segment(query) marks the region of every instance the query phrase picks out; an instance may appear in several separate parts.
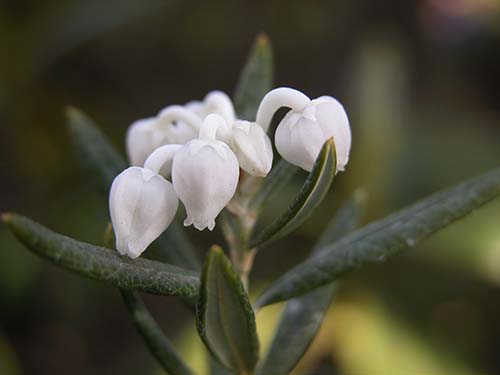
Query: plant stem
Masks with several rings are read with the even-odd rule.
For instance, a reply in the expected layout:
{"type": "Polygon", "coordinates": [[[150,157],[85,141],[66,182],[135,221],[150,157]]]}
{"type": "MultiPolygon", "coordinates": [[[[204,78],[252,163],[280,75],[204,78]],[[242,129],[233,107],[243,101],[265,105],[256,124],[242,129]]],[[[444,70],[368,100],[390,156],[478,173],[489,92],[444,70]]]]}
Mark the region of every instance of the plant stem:
{"type": "Polygon", "coordinates": [[[251,175],[242,174],[237,194],[233,200],[227,208],[229,212],[225,212],[223,223],[223,232],[226,240],[229,246],[229,254],[234,268],[240,277],[244,286],[248,291],[249,283],[249,275],[252,269],[254,258],[258,248],[248,249],[248,242],[257,220],[257,215],[250,207],[250,202],[261,183],[262,179],[249,176],[251,175]]]}

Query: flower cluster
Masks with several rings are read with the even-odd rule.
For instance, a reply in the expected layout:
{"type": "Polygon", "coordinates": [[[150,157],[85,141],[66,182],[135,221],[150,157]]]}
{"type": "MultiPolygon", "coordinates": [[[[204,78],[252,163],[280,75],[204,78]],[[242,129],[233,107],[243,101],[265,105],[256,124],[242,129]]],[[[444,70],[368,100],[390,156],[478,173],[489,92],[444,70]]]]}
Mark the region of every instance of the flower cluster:
{"type": "Polygon", "coordinates": [[[185,226],[192,225],[199,230],[214,228],[216,218],[232,199],[237,189],[241,170],[255,177],[265,177],[271,169],[273,158],[273,148],[267,132],[272,119],[278,109],[285,107],[291,109],[278,125],[275,135],[275,146],[280,155],[287,161],[308,171],[312,169],[315,160],[325,141],[333,136],[337,154],[337,170],[343,170],[348,161],[351,139],[350,129],[347,116],[341,104],[332,97],[324,96],[312,100],[299,91],[289,88],[278,88],[269,92],[260,103],[255,122],[244,121],[236,118],[232,101],[224,92],[212,91],[201,101],[193,101],[183,105],[172,105],[161,110],[157,116],[136,121],[127,130],[126,147],[131,166],[118,175],[113,182],[110,192],[109,201],[110,214],[116,237],[116,247],[120,254],[136,258],[169,226],[175,216],[179,198],[186,210],[185,226]]]}

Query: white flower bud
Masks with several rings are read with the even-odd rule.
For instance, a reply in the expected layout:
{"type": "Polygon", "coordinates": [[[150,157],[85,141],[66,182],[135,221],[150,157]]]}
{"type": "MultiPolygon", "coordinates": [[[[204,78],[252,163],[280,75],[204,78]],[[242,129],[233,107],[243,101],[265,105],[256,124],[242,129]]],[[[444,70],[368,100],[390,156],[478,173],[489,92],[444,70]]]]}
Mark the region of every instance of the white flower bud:
{"type": "Polygon", "coordinates": [[[167,179],[171,178],[171,174],[173,159],[175,154],[182,146],[178,144],[168,144],[160,147],[153,151],[146,160],[144,164],[144,168],[151,170],[167,179]]]}
{"type": "Polygon", "coordinates": [[[165,142],[165,135],[156,126],[156,118],[148,118],[135,121],[128,129],[126,137],[126,149],[130,164],[134,166],[142,166],[147,157],[158,147],[165,142]]]}
{"type": "Polygon", "coordinates": [[[332,137],[335,144],[337,159],[337,171],[343,171],[348,161],[351,144],[351,134],[348,119],[343,106],[335,99],[328,96],[323,96],[311,101],[308,97],[296,90],[288,88],[278,88],[268,93],[261,102],[257,115],[257,122],[262,126],[268,126],[275,112],[282,107],[292,108],[279,124],[275,134],[276,149],[285,160],[306,170],[311,171],[315,161],[325,141],[332,137]]]}
{"type": "Polygon", "coordinates": [[[233,129],[233,139],[232,148],[239,162],[241,168],[253,176],[265,177],[269,172],[272,166],[273,156],[272,143],[260,125],[255,122],[237,120],[234,124],[233,129]]]}
{"type": "Polygon", "coordinates": [[[172,178],[175,191],[186,208],[187,217],[183,225],[188,226],[192,224],[199,230],[208,229],[213,230],[215,223],[215,219],[223,208],[227,205],[235,193],[239,177],[239,167],[237,158],[226,144],[216,139],[217,130],[224,121],[219,115],[211,114],[205,120],[200,130],[200,138],[192,140],[180,148],[175,155],[172,168],[172,178]]]}
{"type": "Polygon", "coordinates": [[[283,158],[291,163],[300,167],[307,171],[311,171],[315,161],[325,141],[333,136],[337,158],[337,170],[343,171],[348,160],[351,142],[351,137],[348,119],[346,114],[339,102],[332,98],[328,99],[322,98],[319,101],[314,101],[301,112],[290,111],[280,123],[276,131],[275,138],[276,148],[283,158]]]}
{"type": "Polygon", "coordinates": [[[110,215],[116,238],[116,248],[121,255],[125,254],[132,258],[137,258],[168,226],[172,221],[178,208],[178,199],[171,183],[149,169],[137,167],[129,167],[117,176],[114,180],[110,191],[109,200],[110,215]]]}
{"type": "Polygon", "coordinates": [[[205,97],[203,101],[204,106],[203,110],[205,115],[204,117],[212,113],[218,114],[223,117],[228,124],[232,124],[236,119],[236,117],[233,104],[230,98],[224,92],[215,90],[208,93],[205,97]]]}

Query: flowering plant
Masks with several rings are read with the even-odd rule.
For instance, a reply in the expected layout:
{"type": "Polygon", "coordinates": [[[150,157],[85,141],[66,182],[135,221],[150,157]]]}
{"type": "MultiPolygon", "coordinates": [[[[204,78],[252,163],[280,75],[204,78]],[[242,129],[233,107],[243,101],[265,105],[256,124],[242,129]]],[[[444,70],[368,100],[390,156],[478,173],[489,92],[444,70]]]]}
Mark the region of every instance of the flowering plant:
{"type": "Polygon", "coordinates": [[[249,274],[258,250],[291,233],[309,218],[326,196],[338,172],[346,170],[351,146],[351,133],[347,113],[337,100],[327,95],[312,99],[299,91],[285,87],[272,89],[272,54],[268,40],[261,35],[256,43],[243,70],[233,101],[224,93],[212,90],[203,100],[165,107],[157,116],[133,122],[127,133],[126,146],[129,163],[125,162],[86,115],[74,108],[68,109],[68,123],[78,154],[109,197],[110,225],[105,232],[104,247],[94,246],[56,233],[20,215],[4,214],[3,219],[13,232],[30,250],[62,267],[88,277],[108,282],[119,289],[134,322],[151,352],[168,373],[191,374],[191,370],[161,331],[136,291],[181,298],[195,316],[198,333],[211,354],[213,374],[289,374],[306,351],[318,329],[335,291],[335,280],[347,272],[366,263],[377,262],[414,246],[421,240],[500,195],[500,169],[495,169],[484,175],[433,195],[392,215],[358,229],[364,195],[358,191],[342,206],[315,245],[310,257],[278,278],[253,302],[248,298],[249,274]],[[254,310],[280,301],[287,301],[269,350],[260,360],[254,310]],[[309,173],[297,195],[286,210],[259,231],[260,213],[300,169],[309,173]],[[226,244],[209,246],[203,268],[176,217],[182,214],[182,206],[185,210],[184,226],[192,225],[199,230],[221,228],[226,244]],[[146,259],[151,247],[158,248],[162,261],[146,259]]]}

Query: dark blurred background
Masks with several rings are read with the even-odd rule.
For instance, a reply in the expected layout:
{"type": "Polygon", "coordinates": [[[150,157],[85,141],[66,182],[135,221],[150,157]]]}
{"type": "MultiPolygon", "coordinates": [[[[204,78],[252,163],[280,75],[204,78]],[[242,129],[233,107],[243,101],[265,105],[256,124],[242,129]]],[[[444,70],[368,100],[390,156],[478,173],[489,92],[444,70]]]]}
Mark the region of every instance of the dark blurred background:
{"type": "MultiPolygon", "coordinates": [[[[325,205],[294,236],[260,252],[251,281],[256,291],[307,255],[315,238],[344,198],[360,186],[368,193],[366,222],[382,216],[436,190],[500,165],[500,0],[277,1],[59,0],[2,0],[0,8],[0,210],[21,212],[60,232],[98,245],[107,219],[107,205],[89,177],[79,168],[65,129],[63,110],[70,103],[88,113],[123,152],[126,127],[134,120],[156,114],[163,106],[202,98],[209,90],[220,89],[232,94],[240,70],[255,36],[264,30],[274,45],[277,84],[298,88],[313,97],[325,94],[341,99],[350,117],[354,141],[348,170],[340,175],[325,205]]],[[[498,200],[403,256],[356,272],[344,279],[337,297],[312,348],[296,370],[300,374],[500,374],[500,204],[498,200]]],[[[154,374],[161,373],[132,326],[115,288],[82,278],[45,263],[21,247],[6,230],[0,226],[0,374],[154,374]]],[[[203,373],[203,349],[195,333],[192,318],[174,298],[145,297],[149,306],[188,362],[203,373]]],[[[264,347],[269,341],[281,306],[272,306],[259,313],[258,324],[264,347]]],[[[207,241],[218,242],[221,235],[191,232],[203,254],[207,241]]],[[[300,176],[278,205],[267,211],[269,218],[285,205],[304,176],[300,176]]]]}

